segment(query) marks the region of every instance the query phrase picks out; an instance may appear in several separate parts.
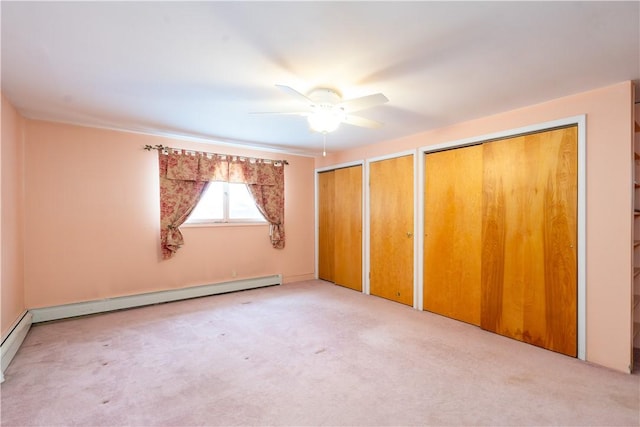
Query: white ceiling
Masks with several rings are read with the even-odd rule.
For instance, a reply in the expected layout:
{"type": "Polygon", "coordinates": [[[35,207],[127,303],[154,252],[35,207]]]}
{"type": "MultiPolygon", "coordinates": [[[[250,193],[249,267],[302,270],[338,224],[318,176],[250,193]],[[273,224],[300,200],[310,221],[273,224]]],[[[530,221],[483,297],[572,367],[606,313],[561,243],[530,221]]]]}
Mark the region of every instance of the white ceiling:
{"type": "Polygon", "coordinates": [[[189,136],[298,153],[317,154],[322,148],[322,135],[310,131],[304,117],[285,115],[254,115],[250,112],[297,110],[298,102],[274,86],[284,84],[305,93],[317,86],[334,87],[348,99],[382,91],[390,100],[387,104],[359,112],[360,116],[385,123],[382,129],[365,129],[344,124],[326,140],[329,151],[375,143],[624,81],[640,79],[640,2],[151,2],[1,2],[1,81],[3,94],[27,117],[146,132],[189,136]]]}

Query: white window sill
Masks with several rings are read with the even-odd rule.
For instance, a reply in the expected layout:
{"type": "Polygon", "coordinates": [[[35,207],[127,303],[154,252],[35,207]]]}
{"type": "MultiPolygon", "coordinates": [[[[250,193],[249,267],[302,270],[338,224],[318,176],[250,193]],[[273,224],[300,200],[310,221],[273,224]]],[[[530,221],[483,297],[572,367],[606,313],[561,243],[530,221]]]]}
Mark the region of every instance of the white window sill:
{"type": "Polygon", "coordinates": [[[189,223],[185,223],[180,227],[189,228],[212,227],[236,227],[241,226],[239,227],[251,226],[249,227],[256,226],[269,226],[269,222],[252,222],[249,221],[245,222],[207,222],[189,223]]]}

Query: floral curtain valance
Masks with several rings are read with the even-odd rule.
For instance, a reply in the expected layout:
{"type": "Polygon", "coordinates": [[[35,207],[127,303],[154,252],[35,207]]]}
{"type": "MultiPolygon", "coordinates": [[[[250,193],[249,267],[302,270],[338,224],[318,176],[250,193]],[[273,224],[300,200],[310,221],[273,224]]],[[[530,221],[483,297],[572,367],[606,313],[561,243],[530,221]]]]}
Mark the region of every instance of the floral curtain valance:
{"type": "Polygon", "coordinates": [[[184,240],[179,228],[190,215],[211,181],[220,181],[246,184],[259,210],[270,224],[270,236],[272,247],[280,250],[285,246],[284,215],[284,161],[244,158],[235,156],[180,150],[159,146],[154,147],[146,146],[147,150],[158,149],[159,163],[161,219],[161,244],[164,259],[171,258],[183,244],[184,240]]]}
{"type": "Polygon", "coordinates": [[[168,179],[194,181],[222,181],[226,182],[265,185],[277,185],[278,175],[282,170],[282,163],[261,159],[254,159],[196,152],[192,153],[182,150],[177,151],[161,152],[166,158],[164,177],[168,179]]]}

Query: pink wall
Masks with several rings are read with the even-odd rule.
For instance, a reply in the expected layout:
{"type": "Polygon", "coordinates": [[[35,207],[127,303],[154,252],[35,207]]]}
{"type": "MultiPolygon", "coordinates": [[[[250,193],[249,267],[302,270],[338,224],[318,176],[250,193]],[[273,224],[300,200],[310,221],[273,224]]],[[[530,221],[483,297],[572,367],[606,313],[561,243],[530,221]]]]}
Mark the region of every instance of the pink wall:
{"type": "Polygon", "coordinates": [[[33,308],[221,282],[236,279],[283,273],[284,282],[314,278],[314,245],[313,158],[253,151],[139,134],[31,120],[26,121],[26,181],[25,298],[27,307],[33,308]],[[162,261],[159,246],[159,207],[157,153],[142,150],[145,144],[160,144],[196,150],[289,160],[285,170],[285,227],[287,235],[286,247],[282,250],[273,249],[270,244],[267,225],[183,228],[185,244],[173,259],[162,261]]]}
{"type": "Polygon", "coordinates": [[[633,135],[630,123],[633,104],[633,86],[630,81],[492,116],[348,151],[336,153],[316,160],[316,168],[390,154],[419,147],[474,137],[583,114],[587,114],[587,218],[587,263],[586,354],[587,360],[628,373],[631,353],[631,298],[630,285],[632,280],[631,243],[632,182],[631,149],[633,135]]]}
{"type": "Polygon", "coordinates": [[[0,158],[0,178],[1,186],[0,209],[0,255],[1,261],[0,272],[1,294],[1,325],[2,337],[6,336],[13,325],[25,311],[24,288],[23,249],[24,225],[23,221],[24,203],[23,183],[24,157],[24,142],[23,138],[24,120],[4,97],[0,94],[2,103],[0,158]]]}

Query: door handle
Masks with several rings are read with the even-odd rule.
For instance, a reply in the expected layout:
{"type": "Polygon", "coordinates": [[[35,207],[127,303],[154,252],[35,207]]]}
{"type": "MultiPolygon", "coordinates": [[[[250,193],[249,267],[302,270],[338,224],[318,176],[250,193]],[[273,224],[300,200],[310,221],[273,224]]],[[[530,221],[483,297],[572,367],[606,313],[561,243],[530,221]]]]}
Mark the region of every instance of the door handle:
{"type": "Polygon", "coordinates": [[[406,233],[408,238],[410,238],[414,235],[413,234],[412,232],[408,232],[406,233]]]}

